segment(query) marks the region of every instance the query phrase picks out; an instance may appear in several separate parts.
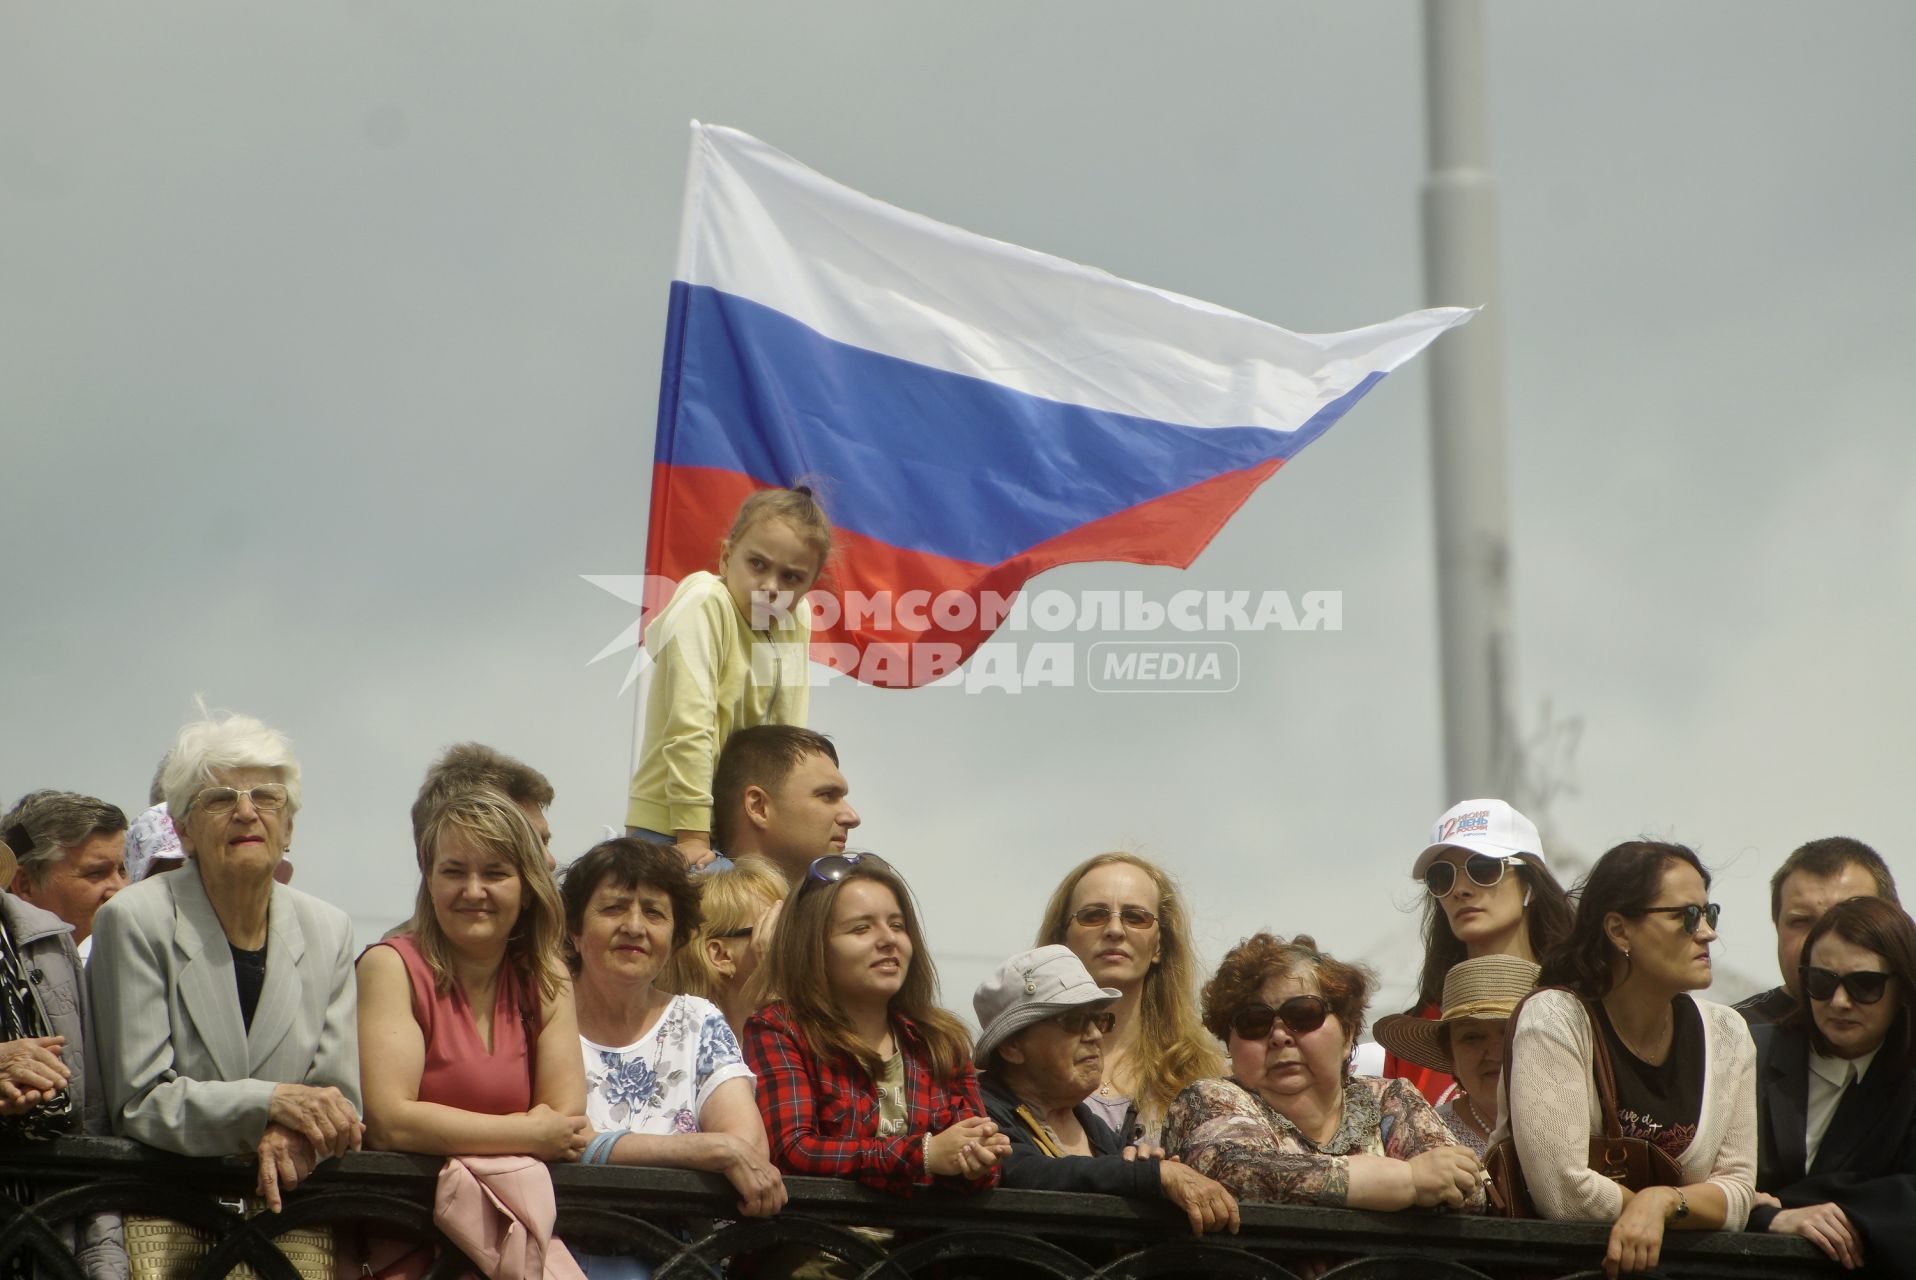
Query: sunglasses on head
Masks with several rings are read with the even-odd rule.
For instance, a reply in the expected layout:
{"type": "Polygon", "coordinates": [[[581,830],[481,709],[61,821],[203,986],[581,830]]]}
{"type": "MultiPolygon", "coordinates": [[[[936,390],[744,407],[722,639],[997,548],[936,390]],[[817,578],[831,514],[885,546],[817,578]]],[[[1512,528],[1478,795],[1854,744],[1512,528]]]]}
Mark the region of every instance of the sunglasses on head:
{"type": "Polygon", "coordinates": [[[1104,904],[1085,905],[1069,917],[1078,925],[1090,928],[1102,928],[1115,913],[1125,927],[1136,930],[1143,930],[1156,924],[1159,917],[1142,907],[1126,906],[1116,910],[1104,904]]]}
{"type": "Polygon", "coordinates": [[[893,870],[888,862],[874,853],[854,852],[827,855],[814,860],[807,870],[807,882],[834,883],[843,880],[863,863],[884,871],[893,870]]]}
{"type": "Polygon", "coordinates": [[[1883,998],[1892,975],[1882,971],[1856,971],[1840,974],[1823,967],[1803,965],[1798,968],[1803,991],[1812,1000],[1821,1002],[1833,999],[1839,985],[1847,992],[1852,1002],[1860,1005],[1875,1004],[1883,998]]]}
{"type": "Polygon", "coordinates": [[[1686,933],[1693,934],[1698,930],[1700,923],[1706,921],[1712,930],[1716,929],[1722,907],[1718,904],[1712,903],[1707,905],[1689,904],[1682,906],[1653,907],[1644,909],[1638,914],[1668,914],[1681,916],[1681,926],[1686,933]]]}
{"type": "MultiPolygon", "coordinates": [[[[1471,854],[1464,861],[1463,870],[1472,882],[1480,887],[1488,888],[1499,884],[1506,871],[1508,860],[1484,854],[1471,854]]],[[[1449,895],[1456,886],[1458,868],[1455,863],[1439,860],[1432,863],[1424,872],[1424,881],[1430,894],[1440,899],[1449,895]]]]}
{"type": "Polygon", "coordinates": [[[1071,1036],[1083,1036],[1088,1027],[1094,1027],[1102,1034],[1110,1034],[1115,1025],[1115,1013],[1109,1010],[1073,1010],[1052,1016],[1052,1020],[1071,1036]]]}
{"type": "Polygon", "coordinates": [[[1307,994],[1290,997],[1274,1008],[1261,1002],[1253,1003],[1239,1010],[1231,1022],[1231,1031],[1244,1040],[1261,1040],[1269,1036],[1276,1022],[1281,1021],[1289,1031],[1296,1035],[1303,1035],[1316,1030],[1323,1025],[1330,1012],[1328,1004],[1322,997],[1307,994]]]}

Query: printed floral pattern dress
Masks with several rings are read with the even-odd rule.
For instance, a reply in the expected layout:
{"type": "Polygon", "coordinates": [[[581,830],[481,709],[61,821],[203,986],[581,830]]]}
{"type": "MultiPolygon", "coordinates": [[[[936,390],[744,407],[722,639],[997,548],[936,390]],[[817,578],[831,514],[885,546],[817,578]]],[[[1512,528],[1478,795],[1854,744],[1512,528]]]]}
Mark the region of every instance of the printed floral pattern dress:
{"type": "MultiPolygon", "coordinates": [[[[1457,1141],[1434,1108],[1409,1081],[1357,1077],[1346,1081],[1340,1127],[1328,1142],[1318,1146],[1254,1092],[1230,1079],[1200,1080],[1182,1091],[1167,1114],[1164,1146],[1169,1153],[1222,1184],[1244,1201],[1343,1206],[1349,1194],[1349,1157],[1357,1154],[1406,1159],[1457,1141]]],[[[1462,1213],[1482,1213],[1486,1196],[1480,1185],[1462,1207],[1462,1213]]]]}
{"type": "Polygon", "coordinates": [[[698,1133],[698,1113],[719,1085],[734,1078],[752,1079],[735,1036],[716,1006],[700,997],[674,996],[653,1030],[633,1044],[621,1047],[603,1046],[581,1037],[587,1087],[586,1114],[596,1132],[623,1131],[660,1135],[698,1133]]]}

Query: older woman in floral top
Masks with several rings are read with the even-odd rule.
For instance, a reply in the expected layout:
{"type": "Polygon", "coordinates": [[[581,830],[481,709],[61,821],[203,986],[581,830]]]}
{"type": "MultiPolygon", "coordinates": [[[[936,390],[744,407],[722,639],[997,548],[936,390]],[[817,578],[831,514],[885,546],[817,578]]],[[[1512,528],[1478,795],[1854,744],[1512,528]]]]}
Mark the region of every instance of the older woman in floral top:
{"type": "Polygon", "coordinates": [[[1298,1203],[1384,1210],[1445,1207],[1481,1213],[1486,1203],[1481,1166],[1473,1154],[1456,1142],[1431,1105],[1406,1081],[1350,1077],[1348,1065],[1373,981],[1367,972],[1321,953],[1307,935],[1286,942],[1262,932],[1230,951],[1202,994],[1204,1024],[1230,1049],[1231,1077],[1199,1081],[1180,1093],[1167,1116],[1165,1148],[1184,1163],[1221,1183],[1245,1201],[1298,1203]]]}
{"type": "Polygon", "coordinates": [[[665,993],[653,981],[700,924],[699,893],[676,849],[632,838],[616,838],[596,846],[566,869],[562,893],[587,1087],[586,1115],[595,1134],[582,1159],[588,1162],[688,1168],[720,1173],[733,1184],[743,1216],[777,1213],[787,1199],[780,1174],[770,1161],[767,1140],[755,1099],[753,1076],[721,1011],[703,998],[665,993]]]}

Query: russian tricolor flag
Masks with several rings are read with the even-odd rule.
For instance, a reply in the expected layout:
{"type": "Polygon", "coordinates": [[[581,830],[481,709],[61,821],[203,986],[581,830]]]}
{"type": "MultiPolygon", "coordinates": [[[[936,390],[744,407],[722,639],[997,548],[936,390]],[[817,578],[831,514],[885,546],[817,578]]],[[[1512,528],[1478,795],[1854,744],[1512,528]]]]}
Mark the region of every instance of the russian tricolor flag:
{"type": "MultiPolygon", "coordinates": [[[[819,587],[834,594],[1009,596],[1046,568],[1096,559],[1187,566],[1259,484],[1330,426],[1385,375],[1473,312],[1444,307],[1350,332],[1312,336],[936,222],[836,184],[751,136],[694,122],[682,231],[665,344],[646,571],[672,581],[712,564],[735,509],[754,489],[816,477],[839,535],[834,567],[819,587]]],[[[965,659],[997,624],[989,614],[954,630],[931,622],[922,606],[876,621],[841,618],[815,635],[821,652],[894,658],[856,663],[855,674],[876,684],[917,684],[895,646],[931,641],[965,659]]]]}

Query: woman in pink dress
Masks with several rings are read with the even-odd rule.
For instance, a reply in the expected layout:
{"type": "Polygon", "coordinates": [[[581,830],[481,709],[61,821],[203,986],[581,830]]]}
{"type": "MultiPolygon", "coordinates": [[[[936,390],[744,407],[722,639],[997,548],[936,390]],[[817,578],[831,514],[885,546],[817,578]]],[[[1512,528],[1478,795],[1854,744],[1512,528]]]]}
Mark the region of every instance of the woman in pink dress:
{"type": "Polygon", "coordinates": [[[531,1155],[547,1161],[575,1161],[586,1145],[585,1087],[573,1001],[561,954],[563,911],[542,843],[521,808],[498,791],[480,790],[451,797],[430,817],[418,841],[422,878],[409,931],[367,949],[358,962],[361,1081],[366,1101],[368,1146],[435,1155],[531,1155]]]}

